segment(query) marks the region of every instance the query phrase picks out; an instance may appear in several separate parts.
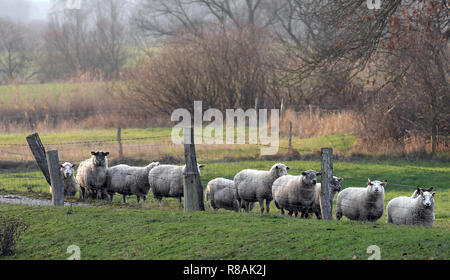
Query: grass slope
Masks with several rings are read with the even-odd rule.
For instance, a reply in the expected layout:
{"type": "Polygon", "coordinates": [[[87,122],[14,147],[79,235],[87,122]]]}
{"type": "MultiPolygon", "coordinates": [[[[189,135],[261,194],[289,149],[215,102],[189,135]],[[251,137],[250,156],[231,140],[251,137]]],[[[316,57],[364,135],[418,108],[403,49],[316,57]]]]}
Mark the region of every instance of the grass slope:
{"type": "MultiPolygon", "coordinates": [[[[66,248],[73,244],[80,247],[82,259],[324,259],[368,259],[366,248],[372,244],[381,247],[381,259],[450,259],[450,189],[448,185],[450,178],[450,163],[421,162],[417,163],[395,161],[391,162],[335,162],[335,173],[346,178],[343,187],[363,186],[368,177],[372,179],[389,179],[386,189],[386,202],[397,196],[411,194],[414,185],[434,186],[436,190],[436,222],[433,228],[395,226],[386,224],[386,214],[376,223],[363,223],[346,220],[329,222],[313,219],[305,220],[282,217],[272,203],[271,213],[262,217],[257,214],[257,209],[250,215],[233,213],[223,210],[215,212],[209,210],[203,213],[184,213],[173,199],[166,199],[162,210],[158,208],[155,200],[151,198],[145,208],[137,206],[134,198],[130,200],[130,206],[123,206],[117,195],[113,205],[102,208],[74,208],[73,214],[67,215],[67,208],[32,207],[0,205],[0,212],[22,218],[31,225],[19,244],[15,259],[66,259],[66,248]]],[[[245,168],[267,169],[274,163],[269,161],[246,161],[229,163],[210,163],[202,172],[203,186],[211,179],[218,177],[232,178],[236,172],[245,168]]],[[[320,162],[292,161],[286,163],[292,168],[291,175],[306,169],[320,169],[320,162]]],[[[7,183],[7,179],[0,176],[0,192],[26,194],[26,190],[7,183]]],[[[48,192],[48,188],[43,180],[36,180],[36,191],[48,192]]]]}
{"type": "Polygon", "coordinates": [[[276,215],[239,214],[228,212],[185,213],[180,210],[163,211],[157,210],[102,208],[75,208],[70,216],[65,208],[5,206],[1,205],[1,211],[13,216],[19,216],[29,223],[30,227],[18,245],[15,256],[2,259],[65,259],[70,256],[65,252],[70,245],[80,246],[82,259],[368,259],[367,246],[374,245],[381,247],[381,259],[449,259],[450,245],[448,241],[450,236],[448,229],[438,227],[434,228],[408,227],[389,225],[382,222],[373,223],[364,223],[349,221],[324,221],[287,218],[276,215]]]}

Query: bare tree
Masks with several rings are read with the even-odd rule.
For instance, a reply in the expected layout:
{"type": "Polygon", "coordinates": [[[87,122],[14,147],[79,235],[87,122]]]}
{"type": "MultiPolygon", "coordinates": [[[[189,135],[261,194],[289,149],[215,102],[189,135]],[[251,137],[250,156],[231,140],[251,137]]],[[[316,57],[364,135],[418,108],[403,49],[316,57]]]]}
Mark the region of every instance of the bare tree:
{"type": "Polygon", "coordinates": [[[14,23],[8,20],[0,19],[0,79],[7,83],[9,83],[13,81],[21,75],[25,73],[32,58],[30,48],[26,41],[27,31],[25,27],[18,23],[14,23]]]}
{"type": "Polygon", "coordinates": [[[98,0],[95,7],[95,21],[94,40],[95,46],[98,52],[101,68],[110,77],[120,72],[128,57],[125,46],[126,42],[126,30],[125,23],[126,19],[125,15],[126,7],[126,2],[119,0],[98,0]]]}
{"type": "Polygon", "coordinates": [[[251,25],[263,26],[268,26],[276,17],[277,11],[281,9],[282,4],[274,0],[193,0],[189,1],[183,0],[139,0],[136,6],[133,21],[134,25],[144,34],[148,36],[165,37],[174,35],[178,32],[184,32],[197,33],[207,26],[209,30],[212,26],[232,26],[235,28],[239,28],[251,25]]]}

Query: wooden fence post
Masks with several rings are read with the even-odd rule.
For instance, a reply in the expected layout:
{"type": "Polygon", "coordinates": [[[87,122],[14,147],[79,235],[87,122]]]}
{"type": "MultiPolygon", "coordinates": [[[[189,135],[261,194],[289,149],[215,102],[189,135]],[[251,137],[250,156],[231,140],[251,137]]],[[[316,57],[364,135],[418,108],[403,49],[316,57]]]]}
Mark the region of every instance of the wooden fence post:
{"type": "Polygon", "coordinates": [[[121,129],[119,126],[117,133],[117,139],[118,145],[119,159],[122,159],[123,157],[123,150],[121,138],[121,129]]]}
{"type": "Polygon", "coordinates": [[[64,206],[64,187],[60,170],[60,166],[58,154],[58,151],[47,151],[47,160],[49,172],[51,180],[52,192],[52,202],[53,206],[64,206]]]}
{"type": "Polygon", "coordinates": [[[320,201],[322,213],[322,218],[326,220],[332,220],[332,206],[331,189],[331,185],[333,173],[333,149],[329,148],[324,148],[321,150],[322,164],[321,197],[321,201],[320,201]]]}
{"type": "Polygon", "coordinates": [[[312,123],[313,121],[313,111],[311,103],[309,106],[310,120],[312,123]]]}
{"type": "Polygon", "coordinates": [[[289,130],[289,150],[292,150],[292,138],[293,130],[292,132],[293,128],[292,121],[290,121],[289,126],[290,127],[289,130]]]}
{"type": "Polygon", "coordinates": [[[198,170],[195,148],[194,135],[194,128],[187,128],[184,130],[185,140],[184,148],[185,152],[185,157],[186,165],[185,174],[183,174],[184,200],[184,211],[203,211],[205,210],[203,198],[203,188],[200,180],[200,176],[198,170]],[[191,129],[190,138],[191,136],[190,142],[186,139],[189,134],[187,129],[191,129]]]}
{"type": "Polygon", "coordinates": [[[45,149],[42,143],[38,134],[39,133],[34,133],[36,134],[29,135],[26,139],[34,157],[39,167],[46,179],[46,180],[50,186],[51,185],[51,181],[48,167],[45,149]]]}

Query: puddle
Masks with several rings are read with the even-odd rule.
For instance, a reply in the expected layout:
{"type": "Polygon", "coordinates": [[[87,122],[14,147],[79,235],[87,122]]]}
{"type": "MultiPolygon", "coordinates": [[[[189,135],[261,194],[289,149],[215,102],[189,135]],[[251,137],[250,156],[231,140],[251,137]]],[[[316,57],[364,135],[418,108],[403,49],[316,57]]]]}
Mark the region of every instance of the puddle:
{"type": "MultiPolygon", "coordinates": [[[[51,200],[47,200],[31,198],[27,197],[12,195],[0,195],[0,204],[22,205],[33,206],[52,206],[52,204],[51,200]]],[[[66,206],[70,206],[70,205],[78,207],[92,207],[92,205],[80,203],[73,203],[65,202],[64,205],[66,206]]]]}

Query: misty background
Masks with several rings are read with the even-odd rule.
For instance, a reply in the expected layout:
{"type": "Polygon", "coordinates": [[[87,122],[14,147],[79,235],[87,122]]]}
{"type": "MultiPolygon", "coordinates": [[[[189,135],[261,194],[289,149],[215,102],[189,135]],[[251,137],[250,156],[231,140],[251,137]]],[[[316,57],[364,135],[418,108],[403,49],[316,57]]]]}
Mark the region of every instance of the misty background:
{"type": "Polygon", "coordinates": [[[25,22],[36,21],[46,21],[48,12],[49,13],[52,6],[52,0],[2,0],[0,3],[0,17],[7,18],[14,20],[25,22]]]}
{"type": "MultiPolygon", "coordinates": [[[[297,105],[301,108],[310,104],[318,104],[329,109],[345,109],[358,116],[348,120],[361,119],[360,130],[354,132],[371,151],[380,148],[386,150],[400,146],[401,152],[425,153],[428,149],[433,155],[439,148],[440,138],[445,140],[440,146],[447,150],[450,131],[449,58],[450,16],[447,1],[435,0],[384,1],[380,10],[370,10],[365,0],[82,0],[80,9],[67,8],[67,0],[0,0],[0,85],[73,83],[97,81],[105,85],[113,84],[117,87],[104,89],[101,105],[110,110],[124,109],[156,114],[167,114],[177,108],[190,108],[195,100],[203,100],[205,107],[224,108],[253,108],[258,101],[265,107],[277,108],[297,105]]],[[[0,104],[0,111],[6,117],[14,113],[20,114],[28,110],[27,115],[50,111],[48,104],[44,103],[22,108],[23,102],[18,99],[14,104],[0,104]]],[[[95,102],[87,102],[76,108],[72,106],[67,110],[86,111],[87,105],[99,107],[95,102]]],[[[74,95],[74,102],[79,102],[83,91],[74,95]]],[[[56,104],[54,112],[61,109],[56,104]]]]}

